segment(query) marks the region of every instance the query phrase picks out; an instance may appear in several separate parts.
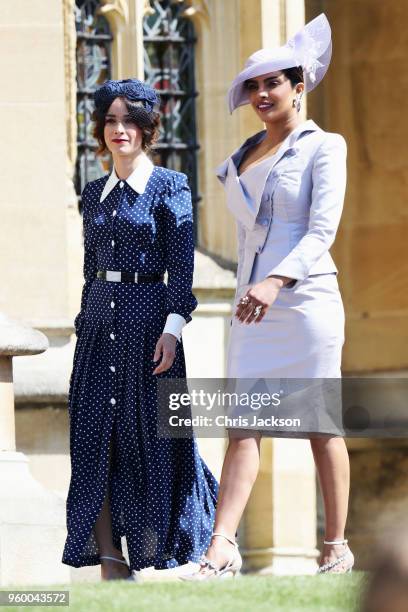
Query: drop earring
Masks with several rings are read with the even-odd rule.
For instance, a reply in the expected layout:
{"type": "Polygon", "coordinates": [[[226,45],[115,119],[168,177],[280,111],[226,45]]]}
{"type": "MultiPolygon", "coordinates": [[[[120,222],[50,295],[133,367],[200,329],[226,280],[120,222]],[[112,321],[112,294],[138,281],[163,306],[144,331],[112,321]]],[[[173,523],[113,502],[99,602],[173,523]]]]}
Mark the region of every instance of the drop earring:
{"type": "Polygon", "coordinates": [[[299,113],[301,109],[301,104],[302,92],[298,93],[297,93],[295,98],[293,101],[293,105],[294,109],[296,107],[297,112],[299,113]]]}

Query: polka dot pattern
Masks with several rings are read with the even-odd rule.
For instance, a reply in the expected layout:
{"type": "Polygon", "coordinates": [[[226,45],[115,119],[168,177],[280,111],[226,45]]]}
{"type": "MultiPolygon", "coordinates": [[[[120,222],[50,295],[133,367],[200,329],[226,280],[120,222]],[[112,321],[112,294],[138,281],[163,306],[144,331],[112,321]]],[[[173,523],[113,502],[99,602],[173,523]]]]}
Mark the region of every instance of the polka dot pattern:
{"type": "Polygon", "coordinates": [[[109,491],[114,545],[122,551],[121,537],[125,535],[131,569],[137,570],[151,566],[162,569],[197,560],[209,544],[213,524],[218,484],[199,454],[195,440],[157,438],[157,377],[184,378],[186,374],[182,341],[177,342],[175,362],[167,372],[153,376],[155,347],[169,313],[178,313],[188,321],[197,303],[191,291],[194,255],[191,198],[186,175],[155,166],[143,194],[138,194],[125,182],[118,182],[103,202],[99,201],[108,176],[89,182],[83,191],[84,255],[84,282],[80,312],[75,320],[77,338],[69,391],[71,478],[67,501],[67,535],[62,560],[67,565],[78,567],[100,564],[99,551],[93,529],[107,491],[109,491]],[[151,274],[168,272],[168,282],[141,284],[108,282],[95,278],[98,268],[151,274]],[[109,468],[109,445],[112,440],[112,460],[109,468]]]}

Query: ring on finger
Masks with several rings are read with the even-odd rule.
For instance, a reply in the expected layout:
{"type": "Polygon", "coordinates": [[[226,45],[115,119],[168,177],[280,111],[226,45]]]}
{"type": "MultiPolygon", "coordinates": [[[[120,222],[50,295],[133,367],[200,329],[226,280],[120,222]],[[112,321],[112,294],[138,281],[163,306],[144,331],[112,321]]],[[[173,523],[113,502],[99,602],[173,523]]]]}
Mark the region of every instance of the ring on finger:
{"type": "Polygon", "coordinates": [[[241,298],[240,303],[242,305],[248,305],[250,303],[250,299],[249,296],[245,296],[241,298]]]}
{"type": "Polygon", "coordinates": [[[261,305],[257,305],[253,310],[253,315],[254,313],[255,317],[258,317],[262,311],[262,307],[261,305]]]}

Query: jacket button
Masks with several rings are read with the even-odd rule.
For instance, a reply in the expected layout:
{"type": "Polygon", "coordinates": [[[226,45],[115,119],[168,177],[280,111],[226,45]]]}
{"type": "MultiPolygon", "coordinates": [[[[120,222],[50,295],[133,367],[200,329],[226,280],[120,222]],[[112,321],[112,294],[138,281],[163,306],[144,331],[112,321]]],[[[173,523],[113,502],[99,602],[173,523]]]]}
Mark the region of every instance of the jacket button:
{"type": "Polygon", "coordinates": [[[111,404],[114,405],[116,404],[116,400],[115,398],[111,398],[110,401],[111,404]]]}
{"type": "Polygon", "coordinates": [[[112,340],[115,340],[115,336],[113,332],[112,334],[111,332],[110,337],[112,340]]]}
{"type": "Polygon", "coordinates": [[[111,365],[110,368],[111,371],[114,372],[115,372],[115,366],[111,365]]]}
{"type": "Polygon", "coordinates": [[[117,212],[118,211],[114,210],[113,211],[112,215],[115,216],[116,216],[117,212]]]}
{"type": "Polygon", "coordinates": [[[121,180],[119,184],[120,188],[123,188],[124,184],[123,180],[122,182],[121,180]]]}
{"type": "Polygon", "coordinates": [[[113,239],[111,242],[112,247],[114,247],[115,243],[115,242],[113,239]]]}
{"type": "Polygon", "coordinates": [[[115,302],[113,301],[112,300],[110,306],[111,304],[111,308],[114,308],[115,306],[115,302]]]}

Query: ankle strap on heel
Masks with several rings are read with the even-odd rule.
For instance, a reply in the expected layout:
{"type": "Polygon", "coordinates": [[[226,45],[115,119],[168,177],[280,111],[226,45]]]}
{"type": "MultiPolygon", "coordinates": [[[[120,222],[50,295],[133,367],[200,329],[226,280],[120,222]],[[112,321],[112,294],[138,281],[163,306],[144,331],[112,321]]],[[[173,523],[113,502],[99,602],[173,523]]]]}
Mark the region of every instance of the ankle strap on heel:
{"type": "Polygon", "coordinates": [[[324,544],[334,545],[337,544],[347,544],[348,542],[348,540],[346,539],[342,540],[340,540],[328,541],[324,540],[324,544]]]}
{"type": "Polygon", "coordinates": [[[237,548],[238,548],[238,545],[236,541],[230,538],[224,534],[219,532],[213,532],[211,537],[216,536],[222,537],[228,541],[232,544],[237,548]]]}
{"type": "Polygon", "coordinates": [[[106,559],[118,562],[123,564],[128,565],[127,561],[124,559],[120,559],[115,557],[104,555],[99,557],[101,558],[99,559],[106,559]]]}

